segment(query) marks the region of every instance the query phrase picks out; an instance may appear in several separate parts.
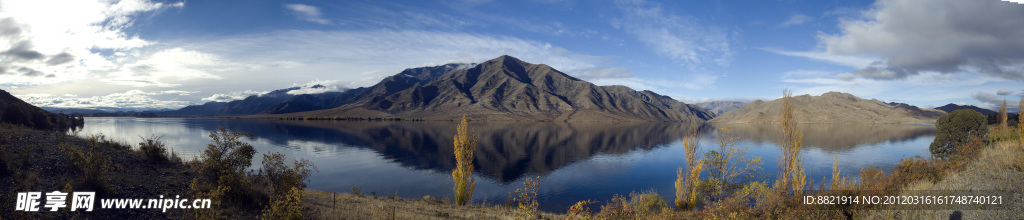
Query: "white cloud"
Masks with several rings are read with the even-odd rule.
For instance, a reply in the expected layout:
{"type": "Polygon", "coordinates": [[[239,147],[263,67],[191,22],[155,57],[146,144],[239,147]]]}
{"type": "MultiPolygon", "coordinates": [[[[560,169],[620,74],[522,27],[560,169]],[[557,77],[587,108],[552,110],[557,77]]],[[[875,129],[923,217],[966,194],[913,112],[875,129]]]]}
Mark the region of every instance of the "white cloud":
{"type": "Polygon", "coordinates": [[[934,72],[946,74],[965,72],[1019,81],[1024,80],[1024,40],[1024,31],[1024,14],[1019,5],[997,1],[923,0],[880,0],[859,19],[841,19],[839,23],[840,34],[818,34],[818,40],[822,51],[812,53],[830,56],[846,56],[876,58],[871,63],[856,65],[858,75],[867,78],[891,80],[904,78],[926,72],[934,72]]]}
{"type": "Polygon", "coordinates": [[[1013,92],[1007,89],[999,89],[996,94],[1001,96],[1006,95],[1011,95],[1013,92]]]}
{"type": "Polygon", "coordinates": [[[628,2],[620,1],[618,6],[625,11],[623,18],[614,20],[612,24],[617,28],[624,30],[645,44],[660,55],[667,57],[686,67],[699,69],[704,65],[726,65],[731,61],[733,56],[729,38],[724,29],[703,25],[695,17],[675,15],[665,11],[658,4],[650,4],[640,1],[632,1],[628,2]]]}
{"type": "Polygon", "coordinates": [[[164,81],[178,82],[196,79],[220,79],[220,76],[209,73],[211,71],[222,71],[240,68],[237,64],[223,60],[215,55],[178,48],[173,48],[156,52],[141,60],[123,65],[110,75],[101,80],[108,83],[140,87],[151,86],[168,87],[177,86],[181,84],[172,84],[164,81]]]}
{"type": "Polygon", "coordinates": [[[0,77],[0,84],[30,86],[71,81],[83,78],[92,71],[101,70],[108,70],[114,66],[114,58],[100,55],[98,51],[111,51],[115,53],[122,53],[153,44],[123,31],[134,24],[134,17],[145,13],[157,11],[170,7],[184,7],[182,1],[170,5],[143,0],[124,0],[115,2],[75,0],[61,1],[54,0],[0,1],[0,51],[4,51],[0,58],[0,75],[13,74],[18,76],[0,77]]]}
{"type": "Polygon", "coordinates": [[[215,94],[209,97],[203,98],[200,100],[207,101],[224,102],[228,102],[236,100],[241,100],[254,95],[259,96],[267,93],[270,91],[258,91],[247,90],[243,91],[233,91],[229,93],[223,94],[215,94]]]}
{"type": "Polygon", "coordinates": [[[303,20],[321,24],[329,24],[332,23],[328,20],[323,18],[319,8],[310,5],[300,4],[286,4],[285,7],[295,13],[299,18],[303,20]]]}
{"type": "Polygon", "coordinates": [[[295,95],[308,94],[318,94],[328,92],[336,92],[345,90],[344,85],[337,80],[314,80],[314,81],[301,85],[294,85],[295,87],[299,87],[299,89],[288,91],[287,94],[295,95]]]}
{"type": "Polygon", "coordinates": [[[789,17],[786,21],[784,21],[778,25],[776,26],[781,27],[787,27],[799,25],[809,22],[813,20],[813,18],[809,16],[801,14],[794,14],[789,17]]]}
{"type": "MultiPolygon", "coordinates": [[[[338,88],[353,88],[373,85],[389,75],[397,74],[404,69],[453,63],[477,63],[505,55],[510,55],[531,63],[547,64],[570,75],[591,79],[629,77],[631,73],[615,65],[609,58],[579,54],[546,43],[524,40],[512,37],[446,32],[374,30],[348,31],[309,31],[289,30],[261,34],[236,36],[199,43],[185,43],[182,47],[188,50],[201,50],[238,63],[266,64],[287,61],[287,65],[260,65],[247,69],[220,71],[219,76],[233,81],[240,86],[260,82],[266,83],[268,79],[289,82],[308,82],[320,79],[337,80],[338,88]]],[[[236,88],[228,91],[245,90],[236,88]]],[[[278,84],[279,88],[286,86],[278,84]]]]}
{"type": "Polygon", "coordinates": [[[139,90],[131,90],[123,92],[113,93],[101,96],[81,97],[74,95],[70,95],[58,96],[50,94],[31,94],[18,96],[28,103],[38,106],[65,108],[85,108],[89,109],[110,108],[118,108],[142,110],[159,109],[174,109],[183,107],[193,103],[188,101],[176,100],[175,96],[186,96],[195,93],[191,91],[183,91],[173,90],[146,92],[139,90]]]}

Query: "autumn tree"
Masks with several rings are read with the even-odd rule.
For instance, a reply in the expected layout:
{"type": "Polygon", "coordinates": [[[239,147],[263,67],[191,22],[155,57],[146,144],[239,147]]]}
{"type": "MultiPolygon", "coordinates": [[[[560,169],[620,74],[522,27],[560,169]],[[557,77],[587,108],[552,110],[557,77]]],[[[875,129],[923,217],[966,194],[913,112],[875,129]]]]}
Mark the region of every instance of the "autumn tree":
{"type": "Polygon", "coordinates": [[[801,134],[797,128],[795,119],[793,115],[795,108],[791,92],[787,90],[783,90],[783,106],[780,120],[781,128],[783,132],[780,142],[782,150],[782,157],[779,161],[781,176],[775,181],[774,188],[784,195],[788,195],[791,193],[796,197],[800,196],[806,183],[806,175],[802,167],[802,160],[799,155],[802,145],[803,134],[801,134]]]}
{"type": "Polygon", "coordinates": [[[1019,141],[1021,146],[1024,146],[1024,99],[1022,99],[1019,103],[1018,108],[1018,112],[1017,116],[1018,122],[1017,124],[1018,128],[1018,135],[1019,141]]]}
{"type": "Polygon", "coordinates": [[[677,170],[677,180],[675,181],[676,195],[675,204],[678,210],[690,210],[696,207],[697,199],[697,190],[700,182],[699,177],[705,162],[697,157],[698,135],[698,129],[699,125],[691,124],[688,134],[683,139],[686,172],[681,166],[677,170]]]}
{"type": "Polygon", "coordinates": [[[999,132],[1001,132],[1008,128],[1007,127],[1007,121],[1008,119],[1006,106],[1007,104],[1005,98],[1002,105],[999,110],[998,120],[999,124],[997,128],[999,132]]]}
{"type": "Polygon", "coordinates": [[[476,185],[472,176],[474,155],[473,154],[476,149],[477,137],[469,134],[468,127],[468,122],[464,114],[461,121],[457,128],[457,133],[454,137],[454,152],[457,164],[456,169],[451,173],[454,181],[455,200],[458,205],[465,205],[471,198],[476,185]]]}
{"type": "Polygon", "coordinates": [[[737,147],[736,142],[741,138],[734,134],[734,130],[730,125],[719,129],[715,133],[713,142],[718,147],[705,153],[705,162],[708,178],[702,186],[712,201],[716,201],[730,195],[735,191],[743,187],[743,184],[755,178],[761,162],[761,157],[749,158],[743,155],[749,147],[737,147]]]}

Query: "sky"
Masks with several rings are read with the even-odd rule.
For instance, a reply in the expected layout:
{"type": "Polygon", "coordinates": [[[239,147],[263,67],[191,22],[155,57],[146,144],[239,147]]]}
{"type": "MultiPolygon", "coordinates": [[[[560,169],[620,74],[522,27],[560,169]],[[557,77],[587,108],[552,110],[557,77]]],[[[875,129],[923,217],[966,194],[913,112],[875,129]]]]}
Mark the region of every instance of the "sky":
{"type": "Polygon", "coordinates": [[[1005,99],[1013,112],[1024,95],[1024,3],[993,0],[851,0],[677,1],[623,0],[619,1],[535,0],[507,1],[477,0],[407,1],[309,1],[217,0],[213,1],[143,0],[100,1],[80,0],[0,0],[0,88],[36,106],[73,108],[172,109],[214,101],[228,101],[295,86],[303,87],[294,93],[314,93],[369,86],[406,68],[486,61],[507,54],[532,64],[547,64],[563,72],[598,85],[624,85],[637,90],[649,90],[689,103],[719,100],[770,100],[780,97],[784,88],[796,94],[820,95],[830,91],[850,93],[862,98],[905,103],[927,108],[953,103],[996,109],[1005,99]]]}

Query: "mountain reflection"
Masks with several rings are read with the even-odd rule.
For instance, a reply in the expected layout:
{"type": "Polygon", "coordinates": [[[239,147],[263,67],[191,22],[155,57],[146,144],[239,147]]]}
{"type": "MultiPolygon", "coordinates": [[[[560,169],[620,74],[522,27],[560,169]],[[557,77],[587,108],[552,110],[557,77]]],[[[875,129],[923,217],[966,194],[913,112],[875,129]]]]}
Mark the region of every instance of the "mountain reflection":
{"type": "MultiPolygon", "coordinates": [[[[936,135],[936,128],[932,125],[902,125],[880,124],[801,124],[797,125],[803,134],[803,146],[822,149],[828,152],[846,151],[862,145],[871,145],[886,142],[901,142],[913,140],[919,137],[936,135]]],[[[733,127],[737,135],[747,140],[755,142],[771,142],[778,146],[780,133],[779,125],[761,124],[734,124],[733,127]]],[[[713,127],[721,127],[726,125],[714,124],[713,127]]]]}
{"type": "MultiPolygon", "coordinates": [[[[481,123],[470,123],[470,129],[479,137],[474,163],[476,170],[486,176],[502,182],[512,181],[526,174],[543,175],[574,162],[584,160],[599,154],[623,154],[636,149],[649,149],[670,143],[681,138],[687,131],[688,125],[676,123],[481,123]]],[[[408,167],[448,172],[455,167],[452,144],[456,124],[445,122],[341,122],[319,121],[259,121],[238,120],[220,125],[232,130],[250,131],[256,138],[269,140],[273,145],[298,147],[315,154],[329,154],[344,145],[372,149],[390,160],[408,167]],[[307,146],[295,146],[295,143],[302,143],[307,146]],[[329,146],[337,146],[332,151],[329,146]]]]}

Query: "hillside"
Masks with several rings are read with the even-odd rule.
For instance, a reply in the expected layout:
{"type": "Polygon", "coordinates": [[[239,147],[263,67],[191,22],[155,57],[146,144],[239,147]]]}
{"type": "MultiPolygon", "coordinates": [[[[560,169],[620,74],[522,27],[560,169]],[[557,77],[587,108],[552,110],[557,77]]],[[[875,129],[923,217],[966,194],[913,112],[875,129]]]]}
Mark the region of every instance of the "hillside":
{"type": "Polygon", "coordinates": [[[718,115],[725,114],[723,113],[741,108],[747,104],[747,102],[731,101],[712,101],[706,102],[696,103],[696,105],[718,115]]]}
{"type": "Polygon", "coordinates": [[[28,103],[18,98],[3,90],[0,90],[0,122],[5,123],[15,124],[37,129],[56,129],[69,128],[83,125],[85,121],[81,118],[76,118],[63,114],[55,114],[44,110],[38,107],[28,103]]]}
{"type": "Polygon", "coordinates": [[[959,105],[951,103],[949,104],[935,108],[933,109],[941,110],[946,112],[950,112],[961,109],[970,109],[978,112],[983,114],[984,115],[989,115],[996,114],[996,112],[992,110],[982,108],[971,105],[959,105]]]}
{"type": "MultiPolygon", "coordinates": [[[[910,105],[902,104],[890,105],[877,100],[865,100],[847,93],[829,92],[818,96],[803,95],[793,97],[795,108],[794,116],[799,123],[934,123],[937,118],[945,112],[939,110],[923,109],[910,105]]],[[[752,102],[740,109],[728,112],[713,119],[711,123],[777,123],[782,108],[783,100],[778,99],[768,102],[758,100],[752,102]]]]}
{"type": "Polygon", "coordinates": [[[570,76],[543,64],[530,64],[509,56],[502,56],[474,66],[453,66],[432,71],[422,71],[417,74],[405,72],[392,76],[369,88],[360,88],[358,94],[352,94],[350,103],[332,109],[261,117],[362,117],[381,118],[396,117],[408,119],[441,120],[451,120],[465,114],[476,120],[574,121],[706,121],[715,115],[695,105],[689,105],[650,91],[636,91],[624,86],[599,86],[570,76]]]}

